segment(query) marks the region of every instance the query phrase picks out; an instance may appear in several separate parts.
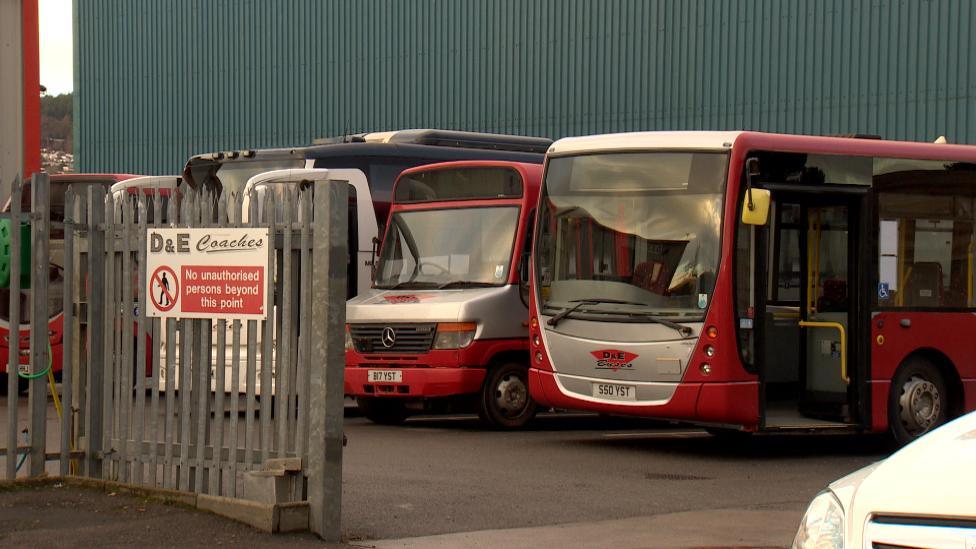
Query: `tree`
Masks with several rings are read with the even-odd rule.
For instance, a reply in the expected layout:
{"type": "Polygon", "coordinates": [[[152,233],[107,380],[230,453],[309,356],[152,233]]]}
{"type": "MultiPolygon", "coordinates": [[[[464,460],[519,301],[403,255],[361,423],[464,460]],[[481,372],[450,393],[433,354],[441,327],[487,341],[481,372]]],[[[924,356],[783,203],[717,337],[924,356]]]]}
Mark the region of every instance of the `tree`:
{"type": "Polygon", "coordinates": [[[43,147],[64,150],[70,152],[73,121],[73,97],[71,93],[52,96],[41,96],[41,138],[43,147]]]}

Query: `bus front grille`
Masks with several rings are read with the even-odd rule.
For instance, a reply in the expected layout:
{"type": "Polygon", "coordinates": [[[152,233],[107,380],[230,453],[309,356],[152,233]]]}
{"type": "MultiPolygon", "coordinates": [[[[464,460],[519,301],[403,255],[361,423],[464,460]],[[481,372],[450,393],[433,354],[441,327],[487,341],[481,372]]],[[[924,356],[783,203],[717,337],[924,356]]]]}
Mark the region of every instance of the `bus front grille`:
{"type": "Polygon", "coordinates": [[[357,351],[361,353],[426,353],[431,349],[436,329],[436,324],[431,323],[427,324],[350,324],[350,334],[357,351]]]}

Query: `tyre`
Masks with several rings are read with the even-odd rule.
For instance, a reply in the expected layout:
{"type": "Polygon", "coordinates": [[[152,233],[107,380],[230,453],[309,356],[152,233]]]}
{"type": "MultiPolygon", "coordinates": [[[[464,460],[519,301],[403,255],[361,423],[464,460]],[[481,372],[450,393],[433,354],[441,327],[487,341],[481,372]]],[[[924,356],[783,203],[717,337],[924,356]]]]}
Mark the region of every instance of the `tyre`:
{"type": "Polygon", "coordinates": [[[902,364],[893,379],[890,391],[888,406],[889,428],[897,444],[902,445],[909,443],[946,422],[949,405],[947,389],[942,375],[932,363],[922,358],[914,357],[902,364]]]}
{"type": "Polygon", "coordinates": [[[517,362],[508,362],[489,369],[483,384],[479,404],[479,417],[494,427],[508,429],[516,429],[525,426],[536,414],[537,406],[529,394],[526,366],[517,362]]]}
{"type": "MultiPolygon", "coordinates": [[[[8,392],[8,378],[6,372],[0,372],[0,396],[6,396],[8,392]]],[[[17,384],[17,390],[18,394],[25,394],[29,387],[29,381],[25,379],[18,377],[17,384]]]]}
{"type": "Polygon", "coordinates": [[[403,423],[408,416],[407,410],[404,404],[400,399],[392,398],[360,397],[356,399],[358,407],[364,416],[375,423],[385,425],[398,425],[403,423]]]}

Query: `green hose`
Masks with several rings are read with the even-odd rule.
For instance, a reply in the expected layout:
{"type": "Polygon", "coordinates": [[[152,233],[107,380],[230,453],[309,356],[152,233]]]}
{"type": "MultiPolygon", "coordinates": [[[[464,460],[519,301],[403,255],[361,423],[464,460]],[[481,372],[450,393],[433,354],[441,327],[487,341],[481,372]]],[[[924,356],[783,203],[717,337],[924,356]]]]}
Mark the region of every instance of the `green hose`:
{"type": "MultiPolygon", "coordinates": [[[[49,376],[51,390],[54,397],[55,405],[60,419],[62,412],[55,387],[53,375],[50,375],[53,361],[52,350],[50,343],[50,339],[47,339],[48,347],[48,365],[46,369],[39,373],[33,374],[23,374],[18,370],[18,376],[23,379],[32,380],[45,376],[49,376]]],[[[24,452],[21,456],[19,461],[16,466],[15,471],[19,471],[27,459],[29,452],[24,452]]],[[[25,444],[29,444],[27,432],[25,429],[25,444]]],[[[74,449],[72,442],[72,452],[74,449]]],[[[74,460],[71,465],[74,466],[74,460]]]]}
{"type": "Polygon", "coordinates": [[[52,351],[50,343],[50,339],[48,337],[47,341],[48,345],[48,359],[49,357],[48,365],[46,369],[39,373],[31,374],[25,374],[20,372],[18,367],[18,376],[23,379],[31,380],[40,378],[46,376],[52,367],[52,351]]]}

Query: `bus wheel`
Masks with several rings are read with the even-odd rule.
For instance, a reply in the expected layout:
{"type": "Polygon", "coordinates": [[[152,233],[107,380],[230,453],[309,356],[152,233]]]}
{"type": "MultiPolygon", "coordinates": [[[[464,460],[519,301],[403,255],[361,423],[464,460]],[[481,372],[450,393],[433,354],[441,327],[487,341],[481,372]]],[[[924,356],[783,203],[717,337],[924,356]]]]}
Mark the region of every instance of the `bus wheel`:
{"type": "MultiPolygon", "coordinates": [[[[0,375],[0,396],[6,396],[8,392],[8,378],[6,372],[2,372],[0,375]]],[[[26,393],[29,387],[29,381],[25,379],[18,377],[17,382],[17,395],[26,393]]]]}
{"type": "Polygon", "coordinates": [[[489,369],[483,384],[479,408],[479,416],[494,427],[510,429],[520,428],[527,424],[536,414],[537,406],[529,394],[526,367],[522,364],[515,362],[508,362],[489,369]]]}
{"type": "Polygon", "coordinates": [[[899,445],[907,444],[945,422],[947,418],[947,409],[949,405],[945,383],[939,370],[927,360],[918,357],[910,359],[901,366],[894,377],[890,390],[888,413],[889,423],[892,434],[899,445]]]}
{"type": "Polygon", "coordinates": [[[389,398],[359,397],[357,400],[357,405],[361,412],[366,418],[375,423],[385,425],[398,425],[403,423],[408,416],[406,408],[403,402],[398,399],[389,398]]]}

